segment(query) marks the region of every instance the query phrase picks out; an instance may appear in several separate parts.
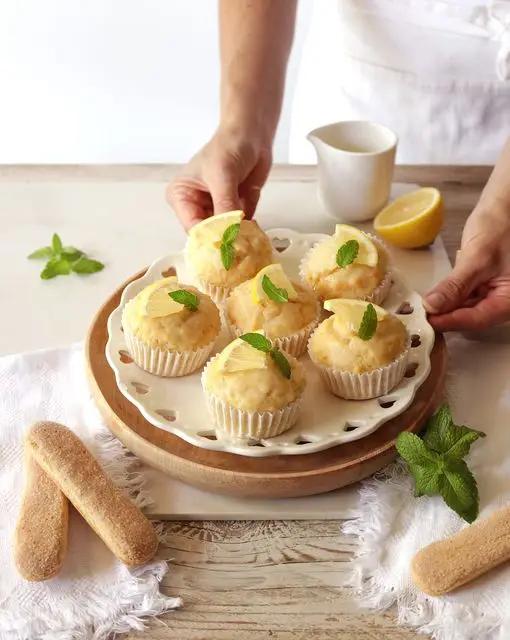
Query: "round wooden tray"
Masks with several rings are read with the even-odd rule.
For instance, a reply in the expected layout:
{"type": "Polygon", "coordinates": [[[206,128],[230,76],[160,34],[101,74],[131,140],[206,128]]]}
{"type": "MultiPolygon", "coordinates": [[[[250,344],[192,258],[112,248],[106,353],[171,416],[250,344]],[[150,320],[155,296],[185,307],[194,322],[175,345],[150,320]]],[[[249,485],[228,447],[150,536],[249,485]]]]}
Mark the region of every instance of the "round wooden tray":
{"type": "Polygon", "coordinates": [[[432,414],[441,401],[447,361],[446,345],[442,336],[437,334],[431,357],[432,371],[424,384],[420,387],[412,404],[404,413],[384,424],[367,437],[319,452],[301,455],[256,458],[198,448],[172,434],[151,425],[129,401],[118,390],[113,372],[106,359],[107,323],[110,313],[118,306],[123,289],[131,281],[141,276],[142,272],[135,275],[111,296],[101,308],[92,322],[85,345],[88,374],[92,392],[99,409],[108,426],[124,445],[143,461],[179,480],[206,490],[235,496],[277,498],[312,495],[340,488],[373,474],[395,458],[394,440],[401,431],[419,431],[427,417],[432,414]]]}

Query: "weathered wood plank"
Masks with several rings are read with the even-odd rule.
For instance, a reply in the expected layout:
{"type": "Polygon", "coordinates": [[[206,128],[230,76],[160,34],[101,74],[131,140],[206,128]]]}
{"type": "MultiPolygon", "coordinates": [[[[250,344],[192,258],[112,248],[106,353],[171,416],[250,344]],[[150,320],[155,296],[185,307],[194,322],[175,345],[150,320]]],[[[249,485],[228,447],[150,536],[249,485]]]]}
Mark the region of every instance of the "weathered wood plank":
{"type": "MultiPolygon", "coordinates": [[[[368,614],[357,607],[351,589],[346,585],[351,571],[350,559],[356,547],[356,539],[342,534],[339,521],[305,521],[233,522],[175,523],[165,523],[164,544],[160,550],[161,557],[171,560],[171,566],[161,588],[169,595],[179,593],[184,599],[184,608],[151,623],[147,636],[155,640],[174,638],[181,640],[216,639],[256,640],[262,638],[281,640],[348,640],[407,640],[418,637],[412,631],[398,627],[391,612],[380,615],[368,614]]],[[[129,638],[140,637],[132,633],[129,638]]]]}

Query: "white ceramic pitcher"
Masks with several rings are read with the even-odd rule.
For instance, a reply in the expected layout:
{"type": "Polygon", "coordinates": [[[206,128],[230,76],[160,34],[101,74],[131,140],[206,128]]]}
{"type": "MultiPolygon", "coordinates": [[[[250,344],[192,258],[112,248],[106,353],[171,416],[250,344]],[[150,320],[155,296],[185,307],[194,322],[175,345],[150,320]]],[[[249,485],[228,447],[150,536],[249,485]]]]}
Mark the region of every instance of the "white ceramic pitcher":
{"type": "Polygon", "coordinates": [[[307,139],[314,145],[318,159],[319,195],[328,214],[338,220],[352,222],[368,220],[374,217],[386,203],[389,197],[393,175],[397,142],[397,135],[386,127],[370,121],[344,121],[323,126],[313,130],[308,134],[307,139]]]}

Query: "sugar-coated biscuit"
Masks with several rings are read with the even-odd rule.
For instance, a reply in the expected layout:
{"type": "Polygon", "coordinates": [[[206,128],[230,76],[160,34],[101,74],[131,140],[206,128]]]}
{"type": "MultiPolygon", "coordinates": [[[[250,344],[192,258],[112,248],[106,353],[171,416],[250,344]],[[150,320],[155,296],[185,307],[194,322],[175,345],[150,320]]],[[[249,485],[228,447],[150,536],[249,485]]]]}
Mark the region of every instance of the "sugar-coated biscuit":
{"type": "Polygon", "coordinates": [[[470,581],[502,563],[510,559],[510,507],[504,507],[488,517],[467,527],[450,538],[430,544],[415,555],[412,561],[411,570],[412,578],[418,588],[430,595],[435,596],[445,594],[470,581]]]}
{"type": "Polygon", "coordinates": [[[146,563],[155,555],[158,543],[157,537],[153,527],[147,518],[111,480],[79,439],[67,428],[54,422],[39,422],[31,429],[27,440],[28,448],[38,463],[67,497],[74,506],[115,555],[126,564],[134,566],[146,563]]]}
{"type": "Polygon", "coordinates": [[[31,581],[41,581],[51,578],[60,570],[67,550],[68,528],[68,501],[62,492],[35,461],[28,451],[25,451],[25,485],[14,538],[14,558],[17,569],[24,578],[31,581]]]}

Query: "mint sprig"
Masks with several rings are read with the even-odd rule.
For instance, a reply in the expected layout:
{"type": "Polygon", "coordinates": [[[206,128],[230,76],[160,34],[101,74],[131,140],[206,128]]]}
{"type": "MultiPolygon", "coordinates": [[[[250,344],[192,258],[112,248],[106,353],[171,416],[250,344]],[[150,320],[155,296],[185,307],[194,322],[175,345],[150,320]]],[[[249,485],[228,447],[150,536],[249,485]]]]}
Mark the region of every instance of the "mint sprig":
{"type": "Polygon", "coordinates": [[[234,243],[238,236],[240,229],[240,223],[234,223],[226,228],[222,236],[220,247],[221,260],[224,267],[227,271],[232,267],[234,261],[235,255],[234,243]]]}
{"type": "Polygon", "coordinates": [[[351,239],[341,245],[337,252],[336,258],[336,262],[339,267],[343,268],[349,265],[354,262],[358,255],[359,249],[359,242],[353,239],[351,239]]]}
{"type": "Polygon", "coordinates": [[[484,433],[462,425],[456,425],[453,420],[449,406],[445,404],[428,420],[423,438],[411,433],[406,432],[399,434],[396,443],[397,450],[406,463],[415,481],[415,497],[440,495],[448,506],[469,523],[475,520],[479,511],[479,497],[476,481],[463,458],[468,454],[471,444],[481,437],[485,437],[484,433]]]}
{"type": "Polygon", "coordinates": [[[365,341],[370,340],[374,335],[377,329],[378,320],[376,311],[373,305],[370,302],[367,306],[362,318],[358,332],[358,337],[365,341]]]}
{"type": "Polygon", "coordinates": [[[51,279],[60,275],[68,275],[72,272],[79,274],[89,274],[98,272],[104,268],[104,264],[98,261],[87,257],[84,252],[73,246],[64,246],[60,237],[56,232],[52,237],[51,246],[46,246],[36,250],[29,255],[27,259],[41,259],[48,260],[40,275],[41,279],[51,279]]]}
{"type": "Polygon", "coordinates": [[[285,288],[281,288],[276,286],[267,275],[264,275],[262,279],[262,288],[268,298],[276,302],[280,303],[284,303],[288,302],[288,293],[285,288]]]}
{"type": "Polygon", "coordinates": [[[240,336],[240,338],[256,349],[263,352],[268,353],[277,366],[280,371],[285,378],[290,379],[292,374],[290,363],[285,356],[277,347],[273,347],[272,342],[260,333],[247,333],[240,336]]]}
{"type": "Polygon", "coordinates": [[[197,311],[199,304],[199,300],[198,296],[191,292],[184,289],[174,290],[167,294],[175,301],[183,305],[188,309],[193,312],[197,311]]]}

